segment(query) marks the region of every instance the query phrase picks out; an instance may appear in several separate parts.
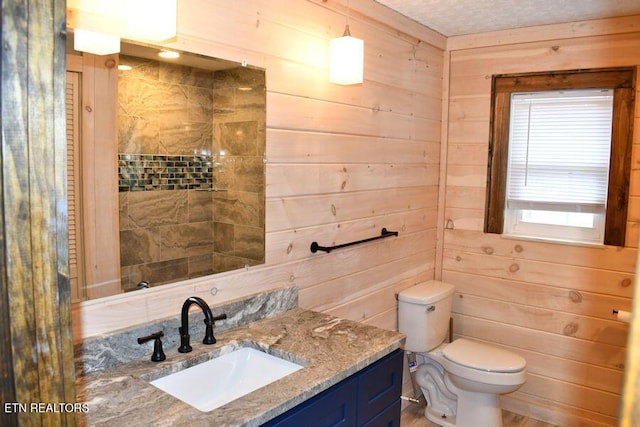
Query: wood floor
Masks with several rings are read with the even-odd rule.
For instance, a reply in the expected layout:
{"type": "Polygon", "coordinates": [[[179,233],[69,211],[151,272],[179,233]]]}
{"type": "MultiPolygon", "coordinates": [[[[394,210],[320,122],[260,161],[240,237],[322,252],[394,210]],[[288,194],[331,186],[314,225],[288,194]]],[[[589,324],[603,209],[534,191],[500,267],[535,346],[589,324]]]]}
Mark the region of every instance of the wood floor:
{"type": "MultiPolygon", "coordinates": [[[[424,399],[421,399],[421,403],[417,404],[412,404],[401,412],[401,427],[441,427],[426,419],[424,415],[424,410],[425,406],[424,399]]],[[[503,427],[555,427],[557,426],[540,421],[532,419],[506,411],[503,411],[503,427]]]]}

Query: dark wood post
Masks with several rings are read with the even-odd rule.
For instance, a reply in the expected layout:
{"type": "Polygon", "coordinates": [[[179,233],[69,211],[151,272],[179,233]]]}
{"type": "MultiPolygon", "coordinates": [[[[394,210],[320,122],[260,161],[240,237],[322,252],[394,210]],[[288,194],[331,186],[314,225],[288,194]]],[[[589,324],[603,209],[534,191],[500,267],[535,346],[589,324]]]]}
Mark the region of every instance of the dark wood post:
{"type": "Polygon", "coordinates": [[[73,354],[70,321],[70,295],[68,279],[67,218],[65,178],[65,0],[1,0],[1,56],[0,69],[2,76],[0,89],[1,129],[0,188],[0,271],[1,275],[0,320],[0,392],[2,425],[40,426],[75,425],[75,417],[59,405],[75,402],[73,354]],[[30,403],[52,404],[56,406],[37,408],[59,410],[39,412],[30,403]],[[20,406],[7,407],[10,402],[27,405],[25,412],[20,406]]]}

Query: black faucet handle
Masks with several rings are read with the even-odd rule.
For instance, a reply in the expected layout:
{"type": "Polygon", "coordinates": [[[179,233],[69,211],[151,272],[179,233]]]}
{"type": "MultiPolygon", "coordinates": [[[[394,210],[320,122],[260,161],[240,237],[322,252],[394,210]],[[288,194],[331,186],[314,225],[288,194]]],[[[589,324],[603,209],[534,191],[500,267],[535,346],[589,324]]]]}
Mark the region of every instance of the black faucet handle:
{"type": "Polygon", "coordinates": [[[215,344],[216,340],[214,336],[213,331],[214,322],[217,321],[226,319],[227,317],[226,313],[216,316],[212,316],[210,323],[206,318],[204,322],[205,324],[205,336],[203,340],[203,344],[215,344]]]}
{"type": "Polygon", "coordinates": [[[217,316],[213,316],[212,320],[213,322],[221,320],[227,319],[227,314],[225,313],[223,313],[217,316]]]}
{"type": "Polygon", "coordinates": [[[157,339],[162,337],[164,336],[164,332],[162,331],[158,331],[160,332],[153,333],[147,336],[141,337],[140,336],[137,340],[138,344],[142,344],[147,342],[153,339],[157,339]]]}
{"type": "Polygon", "coordinates": [[[151,360],[155,362],[158,362],[166,360],[166,356],[163,351],[162,343],[161,339],[164,335],[163,331],[158,332],[154,333],[147,336],[141,337],[137,339],[139,345],[147,342],[153,339],[154,340],[154,350],[152,355],[151,360]]]}

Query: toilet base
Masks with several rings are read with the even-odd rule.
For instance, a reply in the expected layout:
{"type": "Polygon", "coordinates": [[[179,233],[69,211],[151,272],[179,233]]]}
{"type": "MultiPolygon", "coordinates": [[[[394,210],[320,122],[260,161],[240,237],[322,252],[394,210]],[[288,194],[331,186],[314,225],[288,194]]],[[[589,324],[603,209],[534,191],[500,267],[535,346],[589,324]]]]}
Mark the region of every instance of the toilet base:
{"type": "Polygon", "coordinates": [[[446,415],[434,410],[428,405],[427,405],[424,412],[426,418],[430,421],[443,427],[456,427],[456,415],[450,416],[446,416],[446,415]]]}
{"type": "Polygon", "coordinates": [[[431,407],[427,406],[424,413],[426,418],[430,421],[443,427],[476,427],[480,426],[487,427],[503,427],[502,418],[502,411],[498,408],[482,408],[481,412],[476,409],[467,410],[463,409],[461,413],[449,417],[433,410],[431,407]]]}
{"type": "Polygon", "coordinates": [[[457,403],[454,415],[447,416],[440,411],[435,410],[427,403],[425,410],[425,417],[430,421],[443,427],[503,427],[502,416],[502,411],[499,405],[497,394],[471,392],[455,388],[455,392],[457,396],[457,403]]]}

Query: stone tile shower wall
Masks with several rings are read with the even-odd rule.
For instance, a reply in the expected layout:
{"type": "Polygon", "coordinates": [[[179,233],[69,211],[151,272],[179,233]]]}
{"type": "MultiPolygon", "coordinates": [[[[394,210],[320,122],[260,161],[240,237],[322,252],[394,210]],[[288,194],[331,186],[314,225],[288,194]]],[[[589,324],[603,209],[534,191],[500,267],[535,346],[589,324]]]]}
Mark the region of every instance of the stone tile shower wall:
{"type": "Polygon", "coordinates": [[[264,145],[265,89],[264,72],[243,68],[215,72],[122,55],[120,62],[132,65],[133,70],[121,71],[118,85],[119,111],[118,115],[120,230],[122,286],[125,291],[137,289],[136,285],[143,280],[154,286],[264,262],[264,145]]]}
{"type": "Polygon", "coordinates": [[[213,129],[214,151],[215,157],[213,173],[214,185],[217,190],[213,192],[214,218],[214,271],[226,271],[236,269],[244,266],[264,263],[265,245],[265,176],[266,116],[266,91],[264,71],[240,67],[216,72],[213,93],[214,124],[213,129]]]}

